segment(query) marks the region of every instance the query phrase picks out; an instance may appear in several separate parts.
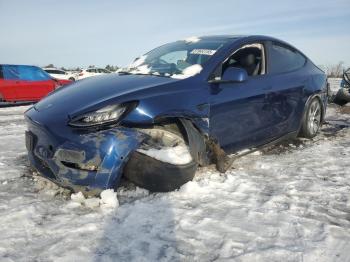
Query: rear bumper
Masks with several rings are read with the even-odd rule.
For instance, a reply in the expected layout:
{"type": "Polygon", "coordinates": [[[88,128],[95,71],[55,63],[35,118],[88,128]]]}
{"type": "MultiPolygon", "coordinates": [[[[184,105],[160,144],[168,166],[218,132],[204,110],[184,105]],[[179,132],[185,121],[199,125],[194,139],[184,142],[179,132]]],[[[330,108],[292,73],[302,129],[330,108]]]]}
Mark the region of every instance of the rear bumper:
{"type": "Polygon", "coordinates": [[[65,139],[63,143],[59,143],[59,137],[56,137],[44,127],[27,117],[26,119],[28,127],[26,134],[26,144],[31,165],[40,172],[43,176],[60,185],[76,192],[81,191],[87,195],[95,195],[105,189],[115,187],[118,183],[122,174],[123,169],[129,158],[131,153],[139,146],[143,139],[143,135],[135,130],[119,127],[113,129],[84,134],[75,135],[69,139],[65,139]]]}

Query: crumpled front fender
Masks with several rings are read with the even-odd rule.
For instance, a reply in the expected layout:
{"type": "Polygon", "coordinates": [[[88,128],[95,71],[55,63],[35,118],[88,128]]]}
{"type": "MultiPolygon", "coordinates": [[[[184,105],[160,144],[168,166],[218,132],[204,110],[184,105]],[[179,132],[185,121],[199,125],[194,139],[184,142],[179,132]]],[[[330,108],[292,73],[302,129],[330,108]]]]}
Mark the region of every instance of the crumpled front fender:
{"type": "Polygon", "coordinates": [[[43,152],[48,152],[47,147],[50,143],[44,135],[38,136],[37,144],[33,152],[29,152],[29,157],[32,163],[43,175],[57,183],[77,191],[81,191],[87,194],[95,194],[104,189],[115,187],[118,184],[123,172],[123,168],[129,158],[131,153],[137,149],[144,138],[143,134],[134,129],[130,129],[119,127],[113,129],[86,134],[80,134],[74,142],[68,141],[58,146],[54,151],[53,155],[43,152]]]}

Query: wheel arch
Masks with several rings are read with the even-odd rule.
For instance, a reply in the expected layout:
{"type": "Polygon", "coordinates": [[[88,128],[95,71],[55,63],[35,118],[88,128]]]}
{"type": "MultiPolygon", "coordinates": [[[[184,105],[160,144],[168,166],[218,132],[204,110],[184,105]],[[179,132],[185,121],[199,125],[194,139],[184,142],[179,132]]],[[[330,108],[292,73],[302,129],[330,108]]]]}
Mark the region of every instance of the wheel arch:
{"type": "Polygon", "coordinates": [[[206,141],[208,137],[207,133],[201,129],[200,125],[198,125],[198,119],[189,118],[178,116],[174,116],[172,117],[161,118],[163,119],[163,121],[173,122],[177,124],[181,133],[184,137],[189,146],[190,152],[193,158],[199,165],[203,166],[208,165],[209,159],[207,154],[206,141]]]}
{"type": "Polygon", "coordinates": [[[301,120],[300,121],[299,126],[298,133],[300,133],[302,127],[302,123],[303,123],[306,116],[307,109],[313,99],[318,99],[321,105],[322,110],[321,115],[321,123],[323,123],[325,118],[326,110],[326,108],[323,102],[322,97],[322,93],[315,93],[311,95],[307,98],[307,99],[305,103],[303,111],[301,120]]]}

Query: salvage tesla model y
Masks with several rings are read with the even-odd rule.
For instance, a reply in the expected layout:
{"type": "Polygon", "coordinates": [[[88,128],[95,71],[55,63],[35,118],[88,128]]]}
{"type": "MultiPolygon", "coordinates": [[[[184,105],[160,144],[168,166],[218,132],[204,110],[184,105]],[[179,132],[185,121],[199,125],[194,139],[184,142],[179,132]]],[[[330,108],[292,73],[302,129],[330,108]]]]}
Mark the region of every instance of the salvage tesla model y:
{"type": "Polygon", "coordinates": [[[117,187],[122,175],[137,185],[156,191],[166,191],[175,189],[193,178],[196,168],[214,163],[220,172],[224,172],[235,158],[263,146],[300,135],[311,139],[316,135],[325,115],[327,96],[327,80],[325,74],[297,49],[282,41],[267,36],[206,36],[191,38],[163,45],[138,58],[127,68],[117,74],[110,74],[79,81],[57,90],[31,108],[26,113],[27,124],[26,143],[31,163],[42,175],[65,187],[88,194],[97,194],[104,189],[117,187]]]}

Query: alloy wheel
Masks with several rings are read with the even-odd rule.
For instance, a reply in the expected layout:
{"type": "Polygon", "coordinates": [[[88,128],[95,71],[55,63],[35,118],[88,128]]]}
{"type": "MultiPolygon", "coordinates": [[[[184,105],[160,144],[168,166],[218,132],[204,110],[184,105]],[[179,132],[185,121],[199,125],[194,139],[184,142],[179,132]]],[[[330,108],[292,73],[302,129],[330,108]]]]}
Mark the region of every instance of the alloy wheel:
{"type": "Polygon", "coordinates": [[[309,109],[308,120],[308,127],[310,134],[315,135],[317,132],[320,126],[321,120],[321,108],[320,103],[316,98],[310,105],[309,109]]]}

